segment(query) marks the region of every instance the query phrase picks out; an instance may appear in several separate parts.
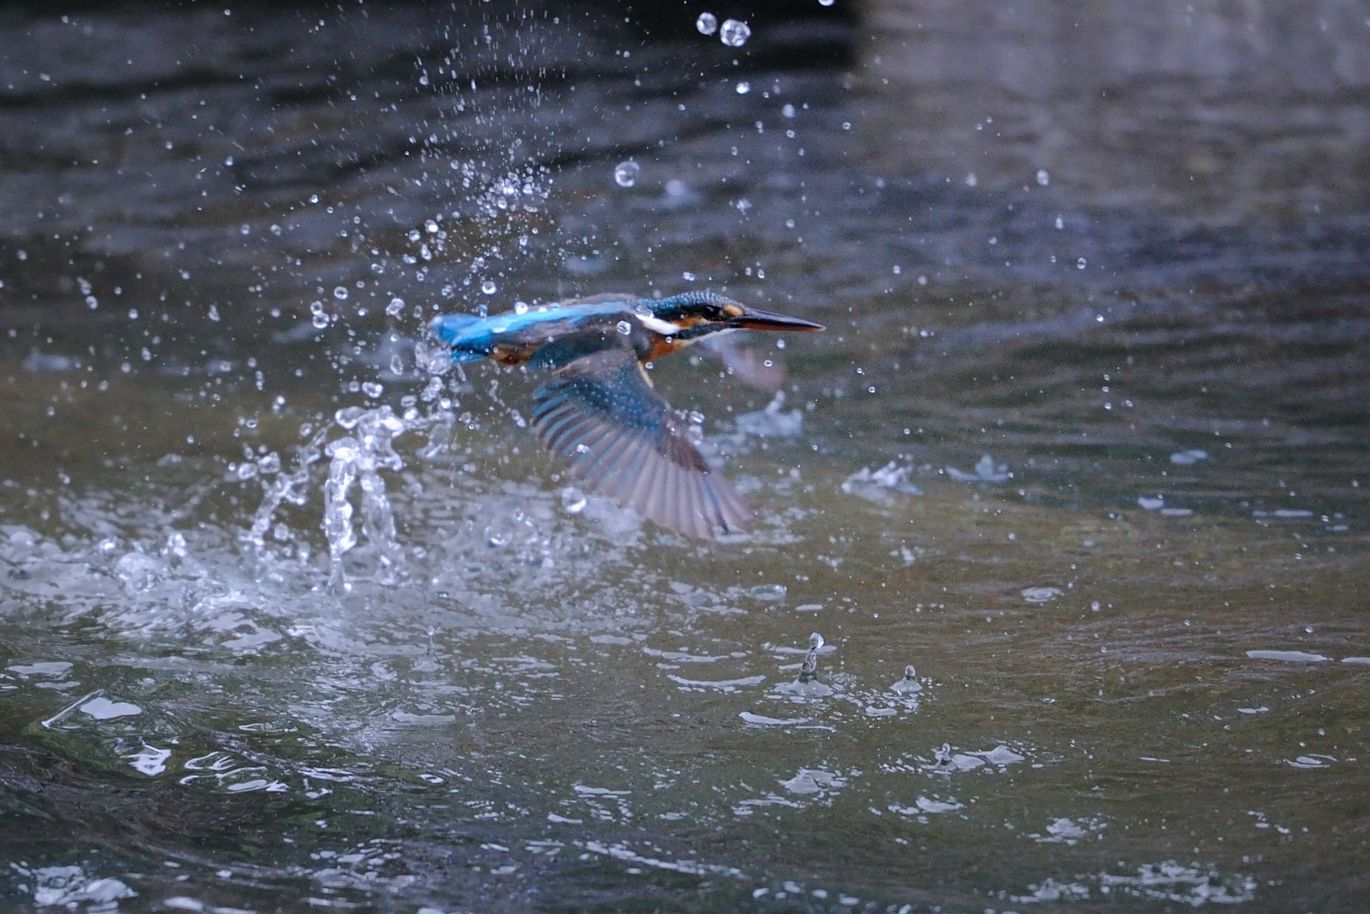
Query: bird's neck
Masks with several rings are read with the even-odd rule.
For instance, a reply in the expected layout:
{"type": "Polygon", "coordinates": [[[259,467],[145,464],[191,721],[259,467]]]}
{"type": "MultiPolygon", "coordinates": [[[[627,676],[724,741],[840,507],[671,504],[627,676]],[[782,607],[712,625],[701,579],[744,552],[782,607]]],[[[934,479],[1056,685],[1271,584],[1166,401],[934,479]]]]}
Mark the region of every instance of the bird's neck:
{"type": "Polygon", "coordinates": [[[715,333],[722,332],[717,327],[702,323],[691,326],[677,328],[670,335],[654,332],[649,334],[650,338],[643,361],[651,361],[671,353],[677,352],[715,333]]]}

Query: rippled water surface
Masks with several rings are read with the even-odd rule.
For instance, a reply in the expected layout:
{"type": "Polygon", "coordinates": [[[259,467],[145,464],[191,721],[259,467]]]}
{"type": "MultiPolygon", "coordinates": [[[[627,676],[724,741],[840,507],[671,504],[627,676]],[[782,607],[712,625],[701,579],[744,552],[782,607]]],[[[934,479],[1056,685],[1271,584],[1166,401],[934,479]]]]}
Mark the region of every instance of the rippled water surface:
{"type": "Polygon", "coordinates": [[[1165,910],[1210,904],[1249,910],[1354,910],[1370,890],[1370,761],[1367,505],[1370,383],[1370,22],[1356,3],[1316,2],[1311,11],[1148,11],[1108,2],[1071,21],[1040,4],[838,3],[795,13],[752,9],[748,41],[734,48],[695,28],[697,9],[627,17],[609,5],[277,11],[273,7],[0,12],[13,41],[0,58],[0,661],[0,903],[15,910],[1165,910]],[[613,291],[660,294],[701,287],[826,323],[828,333],[748,342],[787,373],[777,396],[742,385],[706,353],[661,362],[652,377],[675,405],[704,413],[706,445],[763,516],[751,534],[690,541],[572,487],[527,429],[533,380],[489,365],[431,377],[413,345],[431,314],[613,291]]]}

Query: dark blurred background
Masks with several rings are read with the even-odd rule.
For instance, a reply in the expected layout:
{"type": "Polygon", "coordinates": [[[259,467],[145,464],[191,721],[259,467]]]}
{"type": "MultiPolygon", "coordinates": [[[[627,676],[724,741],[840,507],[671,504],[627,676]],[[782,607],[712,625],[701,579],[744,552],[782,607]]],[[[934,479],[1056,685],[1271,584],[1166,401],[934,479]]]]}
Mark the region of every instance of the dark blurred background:
{"type": "MultiPolygon", "coordinates": [[[[1113,270],[1172,285],[1299,274],[1311,280],[1362,282],[1370,181],[1370,14],[1362,3],[1327,0],[1300,4],[1099,2],[1075,7],[1049,3],[884,0],[814,3],[126,4],[9,3],[0,13],[0,168],[0,320],[10,327],[66,313],[117,321],[123,309],[88,315],[78,277],[100,294],[162,299],[180,323],[215,306],[230,321],[272,305],[302,313],[318,289],[367,278],[376,263],[393,264],[386,286],[409,283],[406,233],[441,212],[471,244],[449,243],[432,272],[461,282],[485,271],[547,286],[549,269],[591,250],[613,251],[629,282],[652,269],[646,243],[671,244],[639,188],[683,181],[695,192],[681,235],[728,242],[715,259],[738,261],[737,245],[777,248],[789,240],[773,227],[740,224],[726,202],[747,194],[757,215],[773,193],[845,236],[881,223],[849,281],[889,271],[891,260],[925,251],[934,266],[1004,272],[957,238],[939,246],[951,210],[1048,195],[1073,212],[1107,211],[1075,246],[1104,249],[1113,270]],[[510,174],[545,176],[551,191],[517,219],[460,205],[472,179],[487,186],[510,174]],[[746,17],[754,35],[737,49],[696,32],[696,15],[746,17]],[[783,103],[797,106],[807,162],[766,152],[785,125],[783,103]],[[632,197],[607,180],[616,161],[633,157],[650,166],[632,197]],[[877,180],[918,189],[906,201],[853,201],[877,180]],[[534,223],[544,230],[516,256],[509,246],[534,223]],[[499,266],[471,269],[478,248],[499,266]],[[771,132],[759,139],[753,126],[762,110],[771,132]],[[754,168],[728,153],[741,140],[754,168]]],[[[746,264],[719,261],[715,274],[739,279],[746,264]]],[[[986,215],[986,236],[1015,230],[986,215]]]]}

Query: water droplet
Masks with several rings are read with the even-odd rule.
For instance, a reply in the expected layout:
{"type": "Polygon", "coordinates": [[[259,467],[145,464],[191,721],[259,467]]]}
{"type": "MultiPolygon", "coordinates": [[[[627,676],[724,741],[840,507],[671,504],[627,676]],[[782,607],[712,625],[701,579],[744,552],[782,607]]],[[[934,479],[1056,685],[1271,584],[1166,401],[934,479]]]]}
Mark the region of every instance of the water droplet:
{"type": "Polygon", "coordinates": [[[326,328],[330,322],[329,316],[321,310],[313,312],[312,322],[315,327],[321,329],[326,328]]]}
{"type": "Polygon", "coordinates": [[[819,0],[820,5],[825,7],[829,7],[834,6],[835,0],[819,0]]]}
{"type": "MultiPolygon", "coordinates": [[[[338,409],[335,413],[334,417],[337,424],[344,429],[351,429],[357,426],[365,411],[362,407],[355,406],[338,409]]],[[[340,442],[335,442],[332,444],[337,444],[340,442]]]]}
{"type": "Polygon", "coordinates": [[[344,301],[348,298],[349,294],[348,290],[342,286],[334,287],[333,294],[334,298],[340,301],[344,301]]]}
{"type": "Polygon", "coordinates": [[[561,493],[561,499],[563,510],[570,514],[578,514],[582,512],[588,503],[583,491],[575,487],[565,487],[561,493]]]}
{"type": "Polygon", "coordinates": [[[616,325],[617,330],[620,334],[627,335],[631,333],[632,329],[632,325],[627,321],[619,321],[616,325]]]}
{"type": "Polygon", "coordinates": [[[481,290],[484,294],[491,295],[497,291],[497,285],[492,279],[484,279],[481,284],[481,290]]]}
{"type": "Polygon", "coordinates": [[[1082,270],[1086,269],[1087,263],[1086,258],[1080,257],[1076,263],[1077,269],[1082,270]]]}
{"type": "Polygon", "coordinates": [[[698,17],[695,24],[699,33],[706,36],[714,34],[717,30],[718,25],[716,16],[709,12],[702,12],[698,17]]]}
{"type": "Polygon", "coordinates": [[[735,90],[737,94],[742,95],[748,94],[751,88],[749,82],[745,81],[741,81],[736,84],[735,90]]]}
{"type": "Polygon", "coordinates": [[[720,38],[725,45],[732,47],[742,47],[751,36],[751,30],[746,23],[738,20],[728,19],[723,23],[720,34],[720,38]]]}
{"type": "Polygon", "coordinates": [[[640,166],[635,161],[629,160],[618,163],[614,170],[614,180],[620,186],[625,188],[634,186],[640,172],[640,166]]]}
{"type": "Polygon", "coordinates": [[[363,393],[370,398],[379,398],[382,394],[384,390],[383,385],[378,382],[364,382],[361,386],[363,393]]]}
{"type": "Polygon", "coordinates": [[[809,650],[815,652],[821,650],[825,643],[823,636],[820,633],[814,632],[809,637],[809,650]]]}
{"type": "Polygon", "coordinates": [[[906,695],[916,693],[922,691],[922,685],[917,680],[915,667],[912,665],[906,665],[902,678],[891,685],[890,690],[896,693],[906,695]]]}
{"type": "Polygon", "coordinates": [[[782,115],[786,118],[794,118],[796,115],[796,110],[793,104],[787,103],[782,108],[782,115]]]}
{"type": "Polygon", "coordinates": [[[1039,169],[1036,173],[1036,181],[1039,186],[1048,186],[1050,182],[1050,176],[1048,171],[1044,169],[1039,169]]]}
{"type": "Polygon", "coordinates": [[[208,319],[213,322],[220,322],[220,314],[216,305],[211,304],[208,310],[208,319]]]}
{"type": "Polygon", "coordinates": [[[528,303],[521,300],[519,300],[514,303],[514,312],[519,315],[522,315],[527,313],[529,309],[528,303]]]}
{"type": "Polygon", "coordinates": [[[169,534],[167,542],[166,552],[179,558],[185,558],[188,553],[186,540],[183,534],[178,531],[173,531],[169,534]]]}
{"type": "Polygon", "coordinates": [[[398,316],[405,306],[405,300],[399,297],[392,297],[386,308],[386,314],[393,317],[398,316]]]}

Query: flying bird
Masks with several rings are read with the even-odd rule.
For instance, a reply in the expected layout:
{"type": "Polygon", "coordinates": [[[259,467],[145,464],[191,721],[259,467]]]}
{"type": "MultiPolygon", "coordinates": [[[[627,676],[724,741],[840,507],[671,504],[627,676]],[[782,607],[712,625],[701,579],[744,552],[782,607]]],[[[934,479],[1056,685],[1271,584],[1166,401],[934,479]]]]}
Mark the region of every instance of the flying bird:
{"type": "Polygon", "coordinates": [[[484,317],[467,314],[440,315],[429,325],[434,336],[451,349],[451,362],[461,364],[484,360],[548,371],[551,375],[534,393],[533,428],[546,447],[566,464],[575,478],[662,526],[690,536],[706,538],[744,529],[753,513],[741,496],[712,468],[686,436],[686,427],[652,386],[644,364],[714,335],[733,330],[820,331],[821,324],[745,306],[720,294],[694,290],[658,300],[613,293],[484,317]]]}

